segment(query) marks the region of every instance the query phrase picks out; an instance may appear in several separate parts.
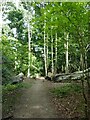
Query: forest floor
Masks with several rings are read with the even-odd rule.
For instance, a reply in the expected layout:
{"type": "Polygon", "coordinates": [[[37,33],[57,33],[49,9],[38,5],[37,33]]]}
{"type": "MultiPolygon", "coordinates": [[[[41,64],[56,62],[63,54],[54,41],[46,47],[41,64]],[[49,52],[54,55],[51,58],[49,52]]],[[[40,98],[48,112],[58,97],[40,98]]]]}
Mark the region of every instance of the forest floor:
{"type": "MultiPolygon", "coordinates": [[[[13,98],[14,99],[13,106],[11,104],[12,109],[10,115],[14,117],[15,118],[65,118],[80,117],[84,117],[83,104],[83,99],[81,94],[75,94],[69,95],[69,96],[65,98],[61,97],[57,97],[52,94],[51,93],[50,91],[54,88],[56,88],[62,86],[66,84],[71,84],[69,83],[54,83],[46,80],[40,79],[30,79],[32,80],[27,79],[23,82],[29,86],[18,91],[18,95],[13,98]]],[[[4,118],[5,116],[4,112],[3,110],[4,118]]],[[[5,107],[6,109],[6,105],[2,107],[5,107]]],[[[10,103],[10,100],[9,101],[10,103]]]]}
{"type": "MultiPolygon", "coordinates": [[[[57,118],[58,116],[57,111],[55,111],[54,107],[55,109],[55,107],[53,103],[52,101],[51,103],[51,99],[49,94],[48,96],[48,89],[47,82],[42,80],[43,79],[37,79],[39,80],[35,80],[31,88],[29,88],[25,90],[24,91],[22,95],[18,101],[16,105],[15,103],[15,107],[14,116],[13,114],[14,118],[57,118]]],[[[30,82],[30,79],[29,81],[27,80],[24,82],[30,82]]]]}

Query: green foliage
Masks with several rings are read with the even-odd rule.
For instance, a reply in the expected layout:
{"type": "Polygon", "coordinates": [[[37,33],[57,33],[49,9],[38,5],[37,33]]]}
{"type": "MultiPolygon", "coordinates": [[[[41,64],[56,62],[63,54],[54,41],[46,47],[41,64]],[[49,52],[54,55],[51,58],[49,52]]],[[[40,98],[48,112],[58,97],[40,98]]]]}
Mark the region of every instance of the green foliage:
{"type": "MultiPolygon", "coordinates": [[[[48,40],[49,57],[49,62],[51,57],[51,51],[50,53],[51,47],[51,26],[52,28],[52,35],[54,40],[53,45],[54,43],[54,50],[55,48],[55,35],[57,32],[58,36],[58,65],[56,66],[59,66],[58,71],[61,72],[62,64],[65,69],[65,50],[66,52],[64,45],[66,42],[66,36],[64,35],[65,31],[67,33],[69,33],[69,66],[70,72],[73,72],[79,69],[81,65],[80,62],[81,47],[83,47],[83,52],[85,55],[85,48],[89,42],[87,39],[87,33],[88,21],[88,17],[87,12],[88,14],[86,7],[87,3],[63,3],[51,2],[49,3],[38,3],[34,4],[36,14],[34,15],[36,16],[34,20],[32,20],[36,22],[35,23],[34,28],[36,28],[35,31],[36,37],[37,35],[37,40],[38,44],[40,47],[43,46],[43,41],[44,27],[44,23],[46,23],[45,26],[45,31],[47,35],[47,32],[49,37],[48,40]]],[[[49,65],[49,67],[51,63],[50,61],[49,65]]],[[[54,56],[56,55],[53,52],[54,56]]]]}
{"type": "Polygon", "coordinates": [[[14,58],[12,49],[7,38],[8,37],[2,36],[2,62],[3,60],[2,69],[2,84],[6,84],[10,82],[12,79],[13,74],[14,76],[14,68],[13,70],[14,66],[14,63],[13,62],[14,58]]]}
{"type": "Polygon", "coordinates": [[[16,32],[17,32],[17,37],[16,37],[17,39],[22,40],[25,42],[25,39],[27,39],[26,35],[25,34],[26,34],[26,31],[25,31],[26,30],[24,25],[23,14],[21,10],[13,10],[8,12],[8,20],[12,22],[8,24],[11,29],[16,28],[16,32]],[[24,32],[25,31],[25,33],[24,32]],[[24,33],[24,34],[23,33],[24,33]],[[26,38],[25,37],[26,37],[26,38]],[[24,39],[23,38],[24,38],[24,39]]]}
{"type": "Polygon", "coordinates": [[[2,42],[8,45],[7,46],[3,48],[5,56],[8,52],[9,53],[10,59],[15,62],[14,58],[15,56],[13,51],[12,48],[13,47],[17,48],[17,53],[16,51],[17,56],[17,60],[18,64],[16,70],[17,75],[20,71],[24,72],[24,74],[27,74],[28,66],[29,62],[33,65],[36,67],[34,67],[30,66],[32,76],[35,73],[41,73],[41,71],[44,71],[44,64],[43,66],[44,61],[42,55],[43,57],[44,39],[44,29],[46,34],[45,37],[46,37],[48,32],[48,46],[47,43],[48,49],[48,70],[50,70],[51,62],[51,27],[52,29],[53,45],[54,51],[53,49],[54,60],[55,62],[55,35],[57,32],[57,50],[58,48],[57,55],[57,67],[58,73],[61,72],[64,72],[66,64],[65,57],[66,47],[65,49],[64,44],[66,44],[66,37],[65,33],[69,33],[69,71],[72,72],[79,70],[80,70],[81,65],[80,61],[80,57],[81,53],[85,54],[85,50],[88,43],[89,45],[88,35],[88,31],[87,33],[88,27],[88,11],[86,7],[88,3],[72,3],[66,2],[68,3],[55,2],[43,3],[35,2],[37,3],[24,2],[20,3],[22,4],[17,10],[14,4],[10,2],[10,3],[5,4],[5,10],[4,15],[7,20],[9,20],[9,22],[5,28],[3,28],[4,34],[8,36],[13,36],[17,38],[17,42],[13,41],[9,45],[7,40],[2,42]],[[27,40],[28,42],[28,35],[27,22],[28,20],[32,29],[31,48],[31,52],[32,56],[31,57],[31,61],[29,61],[28,63],[28,46],[27,40]],[[12,30],[14,28],[16,28],[16,36],[13,35],[12,30]],[[33,56],[36,57],[36,61],[34,63],[33,60],[33,56]],[[36,52],[35,50],[36,46],[38,46],[38,50],[36,52]],[[62,70],[62,65],[64,69],[63,70],[63,71],[62,70]],[[38,70],[34,69],[37,68],[38,70]],[[35,14],[32,13],[35,12],[35,14]],[[39,49],[41,48],[42,50],[39,49]]]}
{"type": "Polygon", "coordinates": [[[63,85],[59,87],[52,89],[51,92],[58,97],[67,97],[65,96],[69,95],[76,93],[80,93],[79,92],[81,93],[82,92],[82,88],[81,85],[75,84],[66,84],[68,85],[63,85]]]}
{"type": "Polygon", "coordinates": [[[8,84],[7,85],[2,87],[3,94],[4,93],[6,93],[11,91],[11,92],[17,89],[26,88],[30,88],[32,85],[32,83],[27,83],[21,82],[23,83],[18,83],[14,85],[8,84]]]}
{"type": "Polygon", "coordinates": [[[6,58],[1,59],[3,60],[2,71],[2,84],[6,84],[10,82],[12,79],[13,74],[14,76],[13,65],[14,64],[9,63],[11,62],[7,60],[9,59],[5,57],[6,58]]]}
{"type": "Polygon", "coordinates": [[[13,91],[14,90],[19,86],[15,85],[7,84],[7,85],[3,87],[3,91],[5,92],[6,91],[13,91]]]}

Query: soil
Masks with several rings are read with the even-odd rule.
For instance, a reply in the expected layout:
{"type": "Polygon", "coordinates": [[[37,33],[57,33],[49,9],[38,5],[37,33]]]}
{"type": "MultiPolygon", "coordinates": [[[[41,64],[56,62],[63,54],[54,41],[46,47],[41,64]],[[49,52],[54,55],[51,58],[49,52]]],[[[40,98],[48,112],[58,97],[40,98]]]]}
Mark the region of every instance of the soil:
{"type": "MultiPolygon", "coordinates": [[[[15,106],[14,115],[13,113],[14,118],[57,118],[59,117],[58,113],[55,109],[55,106],[51,100],[51,98],[48,91],[49,89],[49,84],[47,83],[48,82],[42,79],[36,79],[38,80],[34,80],[34,82],[32,86],[32,87],[29,88],[25,90],[24,88],[24,90],[21,97],[20,97],[15,105],[15,106]]],[[[25,82],[30,82],[30,80],[26,80],[25,82]]]]}
{"type": "MultiPolygon", "coordinates": [[[[23,88],[21,89],[16,92],[12,93],[14,97],[13,98],[15,101],[12,102],[15,104],[11,105],[11,113],[9,109],[7,113],[9,113],[8,115],[4,112],[3,111],[4,117],[8,118],[7,117],[20,118],[75,118],[80,117],[80,118],[84,117],[83,102],[83,98],[81,94],[73,94],[70,96],[65,97],[67,98],[58,98],[50,93],[50,90],[53,88],[62,86],[71,83],[54,83],[50,81],[45,80],[42,78],[38,78],[40,79],[27,79],[23,82],[29,87],[23,88]],[[18,91],[18,95],[17,93],[18,91]]],[[[7,97],[8,101],[9,102],[12,95],[7,97]]],[[[6,108],[6,105],[3,106],[6,108]]]]}

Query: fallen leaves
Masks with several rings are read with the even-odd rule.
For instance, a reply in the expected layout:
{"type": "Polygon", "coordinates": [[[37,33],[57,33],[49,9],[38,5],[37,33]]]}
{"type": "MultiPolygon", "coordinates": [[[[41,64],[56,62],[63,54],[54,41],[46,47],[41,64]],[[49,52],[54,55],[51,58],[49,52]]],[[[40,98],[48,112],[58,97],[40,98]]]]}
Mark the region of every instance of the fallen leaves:
{"type": "Polygon", "coordinates": [[[80,93],[76,94],[69,95],[66,97],[59,97],[55,96],[51,97],[54,98],[52,100],[55,106],[57,111],[58,111],[61,116],[62,113],[62,117],[66,118],[77,117],[84,117],[85,113],[84,115],[83,103],[84,101],[82,95],[80,93]]]}

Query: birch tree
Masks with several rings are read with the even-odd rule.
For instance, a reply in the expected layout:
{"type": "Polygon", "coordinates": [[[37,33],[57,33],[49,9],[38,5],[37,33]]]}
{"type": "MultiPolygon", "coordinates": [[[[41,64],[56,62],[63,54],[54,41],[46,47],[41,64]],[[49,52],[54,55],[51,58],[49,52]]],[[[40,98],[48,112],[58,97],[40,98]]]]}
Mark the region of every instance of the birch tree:
{"type": "Polygon", "coordinates": [[[47,76],[47,64],[46,51],[46,34],[45,30],[46,26],[46,19],[45,21],[46,17],[46,12],[44,8],[45,6],[43,4],[44,14],[44,57],[45,69],[45,76],[47,76]]]}
{"type": "Polygon", "coordinates": [[[46,41],[47,39],[46,43],[46,47],[47,45],[46,50],[46,55],[47,67],[47,75],[48,73],[48,67],[49,63],[47,62],[49,61],[48,58],[49,60],[48,55],[48,51],[49,53],[48,46],[48,37],[49,39],[48,34],[47,32],[47,37],[46,41]]]}
{"type": "Polygon", "coordinates": [[[68,33],[66,34],[65,32],[66,40],[66,44],[64,44],[65,46],[66,51],[65,49],[66,52],[66,64],[65,71],[66,69],[66,74],[69,72],[68,67],[68,33]]]}
{"type": "Polygon", "coordinates": [[[54,60],[53,51],[53,33],[52,35],[53,26],[51,26],[51,71],[53,76],[54,72],[54,63],[53,58],[54,60]]]}
{"type": "Polygon", "coordinates": [[[46,43],[45,30],[45,26],[46,24],[44,22],[44,57],[45,69],[45,76],[47,76],[47,62],[46,59],[47,61],[46,56],[46,43]]]}
{"type": "Polygon", "coordinates": [[[30,58],[31,46],[31,38],[30,33],[30,29],[29,20],[28,23],[28,71],[27,76],[29,79],[30,75],[30,61],[31,63],[30,58]]]}
{"type": "Polygon", "coordinates": [[[57,32],[56,32],[55,45],[55,75],[57,72],[57,32]]]}

